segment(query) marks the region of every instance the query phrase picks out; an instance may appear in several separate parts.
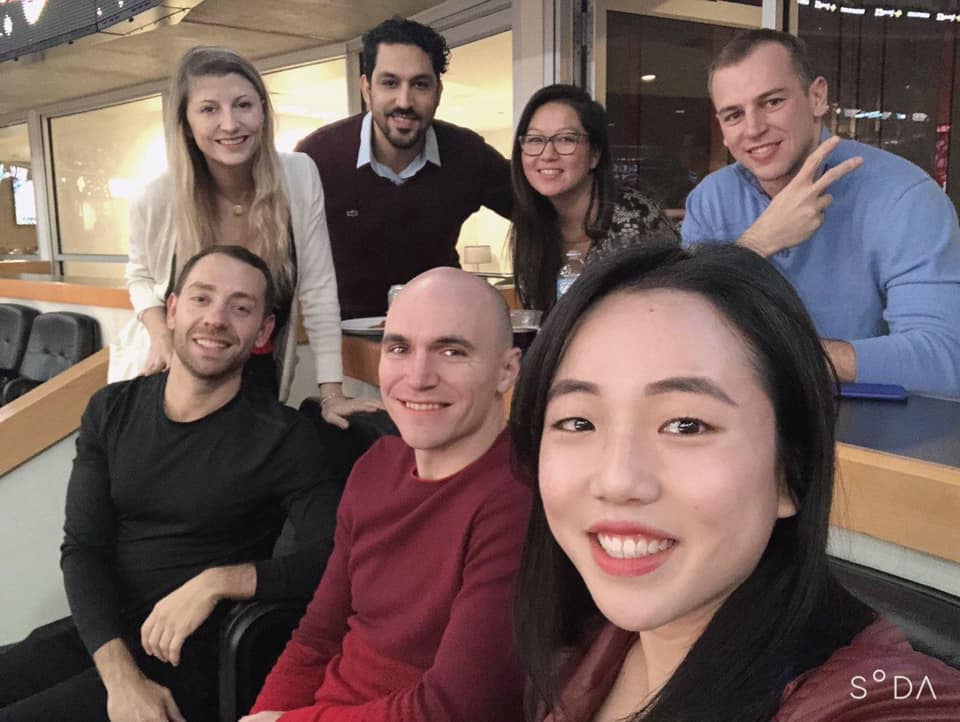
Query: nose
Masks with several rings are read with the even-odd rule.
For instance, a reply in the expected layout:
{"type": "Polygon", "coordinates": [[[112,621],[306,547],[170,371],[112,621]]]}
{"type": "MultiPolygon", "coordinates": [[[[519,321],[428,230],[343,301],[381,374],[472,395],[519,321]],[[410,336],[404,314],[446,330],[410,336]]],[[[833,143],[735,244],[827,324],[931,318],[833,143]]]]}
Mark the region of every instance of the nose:
{"type": "Polygon", "coordinates": [[[236,129],[239,126],[238,111],[229,107],[223,110],[220,121],[221,129],[227,131],[236,129]]]}
{"type": "Polygon", "coordinates": [[[412,97],[410,86],[405,83],[401,83],[398,88],[397,101],[397,107],[404,109],[408,109],[412,107],[411,101],[412,97]]]}
{"type": "Polygon", "coordinates": [[[630,502],[649,504],[659,498],[661,491],[655,452],[635,431],[625,430],[616,433],[603,444],[602,454],[590,480],[590,490],[593,497],[612,503],[621,504],[630,502]]]}
{"type": "Polygon", "coordinates": [[[228,315],[228,309],[226,304],[216,303],[212,303],[207,306],[202,320],[205,325],[217,328],[223,328],[227,327],[228,323],[227,319],[228,315]]]}
{"type": "Polygon", "coordinates": [[[763,113],[759,110],[750,108],[745,113],[745,126],[747,134],[752,137],[761,136],[767,128],[766,119],[763,113]]]}
{"type": "Polygon", "coordinates": [[[555,138],[549,138],[545,144],[541,157],[548,159],[556,159],[559,155],[556,150],[555,142],[555,138]]]}
{"type": "Polygon", "coordinates": [[[434,360],[429,352],[419,352],[414,354],[410,361],[410,365],[408,369],[408,382],[411,387],[418,389],[427,389],[431,388],[437,384],[437,375],[434,360]]]}

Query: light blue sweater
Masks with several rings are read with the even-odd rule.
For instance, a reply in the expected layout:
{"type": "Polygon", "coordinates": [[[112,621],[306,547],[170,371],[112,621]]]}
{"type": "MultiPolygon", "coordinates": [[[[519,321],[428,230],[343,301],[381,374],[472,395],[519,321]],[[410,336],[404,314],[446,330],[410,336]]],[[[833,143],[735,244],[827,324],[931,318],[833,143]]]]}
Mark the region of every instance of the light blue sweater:
{"type": "MultiPolygon", "coordinates": [[[[853,141],[843,140],[825,162],[824,170],[852,157],[863,156],[864,165],[831,185],[828,191],[834,198],[820,229],[801,245],[776,254],[770,259],[797,289],[822,337],[849,341],[856,350],[857,382],[900,384],[909,390],[960,397],[960,230],[952,202],[922,169],[896,155],[853,141]]],[[[684,246],[707,242],[734,242],[771,203],[753,175],[737,162],[709,175],[688,197],[686,217],[681,230],[684,246]]]]}

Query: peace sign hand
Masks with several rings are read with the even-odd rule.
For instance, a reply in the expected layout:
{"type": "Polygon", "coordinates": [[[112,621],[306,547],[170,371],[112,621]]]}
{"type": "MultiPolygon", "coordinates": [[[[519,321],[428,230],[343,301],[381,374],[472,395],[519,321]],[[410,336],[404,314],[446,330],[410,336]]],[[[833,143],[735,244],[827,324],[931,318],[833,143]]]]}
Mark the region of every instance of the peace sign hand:
{"type": "Polygon", "coordinates": [[[766,257],[772,256],[779,251],[799,245],[808,239],[823,223],[825,210],[834,200],[826,191],[830,185],[862,165],[863,157],[851,158],[824,172],[818,179],[815,174],[829,154],[836,148],[840,141],[839,136],[832,136],[817,147],[808,157],[792,180],[778,193],[774,196],[769,206],[738,240],[738,244],[745,246],[766,257]]]}

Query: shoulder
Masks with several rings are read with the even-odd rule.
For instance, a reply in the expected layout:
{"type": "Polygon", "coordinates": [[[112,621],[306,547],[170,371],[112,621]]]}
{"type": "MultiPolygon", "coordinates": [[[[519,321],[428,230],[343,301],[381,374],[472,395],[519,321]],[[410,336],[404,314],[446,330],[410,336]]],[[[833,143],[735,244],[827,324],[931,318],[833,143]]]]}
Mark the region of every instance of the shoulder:
{"type": "Polygon", "coordinates": [[[348,489],[370,482],[376,483],[382,480],[391,479],[398,474],[403,474],[412,469],[415,462],[413,449],[406,444],[400,436],[389,434],[378,438],[355,463],[349,477],[348,489]]]}
{"type": "Polygon", "coordinates": [[[690,199],[698,199],[713,198],[728,192],[732,189],[741,186],[747,187],[747,181],[743,176],[739,164],[733,163],[715,171],[706,176],[691,192],[689,196],[690,199]]]}
{"type": "Polygon", "coordinates": [[[955,720],[956,710],[960,708],[960,673],[937,660],[913,650],[899,629],[887,620],[880,618],[853,639],[849,645],[838,650],[821,666],[804,674],[786,687],[775,722],[799,722],[803,720],[821,719],[881,722],[908,719],[941,720],[955,720]]]}
{"type": "Polygon", "coordinates": [[[866,200],[873,199],[880,194],[897,197],[914,188],[919,187],[942,193],[942,191],[930,175],[920,167],[902,157],[881,149],[852,140],[842,140],[829,158],[828,165],[835,165],[848,159],[859,156],[863,158],[864,162],[862,167],[845,178],[838,181],[837,185],[844,184],[853,189],[859,194],[867,194],[866,200]]]}
{"type": "Polygon", "coordinates": [[[84,414],[85,421],[100,433],[109,425],[123,424],[131,413],[139,416],[150,412],[163,389],[163,373],[147,376],[139,376],[128,380],[111,383],[101,388],[91,396],[84,414]]]}
{"type": "Polygon", "coordinates": [[[529,486],[523,482],[512,461],[509,431],[504,430],[485,453],[459,473],[466,496],[472,497],[478,511],[490,511],[495,517],[522,521],[524,531],[529,512],[532,496],[529,486]]]}
{"type": "Polygon", "coordinates": [[[254,386],[243,385],[239,391],[240,399],[234,410],[235,415],[242,421],[244,425],[257,430],[257,434],[277,433],[282,434],[307,431],[311,429],[309,420],[295,409],[280,402],[275,396],[265,389],[254,386]]]}
{"type": "Polygon", "coordinates": [[[338,145],[349,139],[355,140],[354,148],[359,147],[360,131],[363,115],[359,114],[322,126],[305,137],[297,144],[296,150],[306,153],[316,161],[321,158],[343,149],[338,145]]]}
{"type": "Polygon", "coordinates": [[[281,166],[288,181],[294,181],[319,177],[315,164],[307,154],[302,152],[279,152],[279,157],[281,166]]]}
{"type": "Polygon", "coordinates": [[[173,194],[173,179],[171,174],[167,171],[147,183],[139,193],[132,199],[132,206],[135,212],[139,211],[142,214],[168,213],[173,194]]]}
{"type": "Polygon", "coordinates": [[[473,130],[447,122],[438,120],[433,120],[433,127],[437,137],[438,146],[441,154],[441,161],[445,147],[458,146],[474,147],[478,148],[486,145],[486,142],[482,136],[473,130]]]}

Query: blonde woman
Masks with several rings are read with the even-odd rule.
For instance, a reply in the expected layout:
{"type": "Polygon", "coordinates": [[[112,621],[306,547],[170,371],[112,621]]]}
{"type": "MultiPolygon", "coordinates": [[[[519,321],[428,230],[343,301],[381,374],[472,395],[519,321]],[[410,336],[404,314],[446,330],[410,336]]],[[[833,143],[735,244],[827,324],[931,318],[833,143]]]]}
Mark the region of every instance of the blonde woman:
{"type": "Polygon", "coordinates": [[[164,301],[171,278],[185,261],[206,245],[236,243],[263,257],[278,285],[277,330],[268,344],[257,349],[245,369],[245,380],[271,388],[283,400],[288,395],[296,361],[296,333],[299,299],[315,365],[325,420],[346,428],[346,415],[378,407],[373,403],[343,397],[339,308],[321,184],[314,162],[301,153],[278,153],[274,147],[274,120],[270,99],[260,75],[249,61],[230,49],[215,47],[196,47],[186,53],[173,76],[164,121],[170,171],[151,183],[133,205],[126,279],[133,307],[150,335],[150,349],[143,374],[165,371],[172,351],[172,338],[165,322],[164,301]]]}

